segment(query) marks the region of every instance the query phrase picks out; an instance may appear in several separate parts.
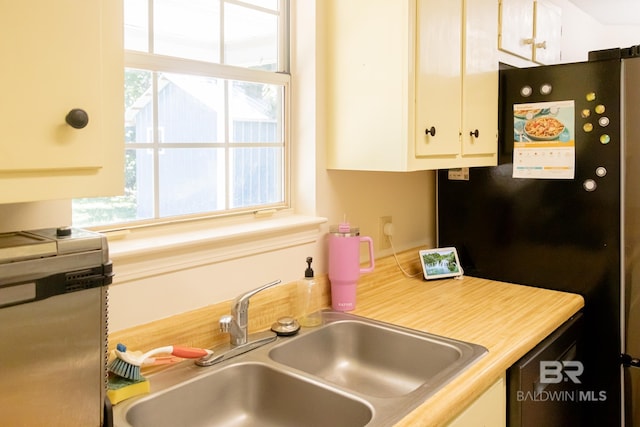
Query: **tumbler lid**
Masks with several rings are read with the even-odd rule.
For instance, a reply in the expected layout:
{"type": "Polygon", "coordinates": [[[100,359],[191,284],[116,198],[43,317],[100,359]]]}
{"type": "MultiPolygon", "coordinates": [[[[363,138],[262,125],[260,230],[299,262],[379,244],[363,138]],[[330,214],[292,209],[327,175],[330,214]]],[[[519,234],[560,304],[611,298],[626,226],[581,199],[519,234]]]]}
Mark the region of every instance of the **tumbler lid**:
{"type": "Polygon", "coordinates": [[[351,226],[348,222],[344,222],[337,225],[330,226],[330,233],[332,234],[339,235],[343,237],[359,236],[359,227],[355,227],[351,226]]]}

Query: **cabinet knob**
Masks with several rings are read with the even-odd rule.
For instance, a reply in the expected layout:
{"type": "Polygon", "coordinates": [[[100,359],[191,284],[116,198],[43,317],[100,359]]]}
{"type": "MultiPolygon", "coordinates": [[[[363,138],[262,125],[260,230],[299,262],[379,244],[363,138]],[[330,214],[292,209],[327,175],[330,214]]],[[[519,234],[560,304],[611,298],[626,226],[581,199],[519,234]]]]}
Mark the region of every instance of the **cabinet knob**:
{"type": "Polygon", "coordinates": [[[433,127],[428,128],[425,130],[425,134],[428,135],[434,136],[436,135],[436,131],[435,127],[431,126],[433,127]]]}
{"type": "Polygon", "coordinates": [[[89,119],[88,114],[84,110],[75,108],[69,111],[65,118],[66,123],[72,127],[76,129],[81,129],[87,126],[89,119]]]}
{"type": "Polygon", "coordinates": [[[476,129],[475,130],[470,132],[470,136],[477,138],[479,137],[479,131],[480,130],[476,129]]]}
{"type": "Polygon", "coordinates": [[[58,227],[56,230],[56,237],[68,237],[72,235],[72,228],[69,226],[66,226],[62,227],[58,227]]]}
{"type": "Polygon", "coordinates": [[[538,43],[534,43],[536,44],[534,45],[536,49],[546,49],[547,47],[546,40],[538,43]]]}

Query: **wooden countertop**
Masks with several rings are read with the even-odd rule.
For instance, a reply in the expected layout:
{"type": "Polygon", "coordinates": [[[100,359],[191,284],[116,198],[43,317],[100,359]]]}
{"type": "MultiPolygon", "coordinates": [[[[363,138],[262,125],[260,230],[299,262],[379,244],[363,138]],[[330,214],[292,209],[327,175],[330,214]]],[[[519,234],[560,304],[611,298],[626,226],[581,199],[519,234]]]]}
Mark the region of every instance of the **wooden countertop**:
{"type": "MultiPolygon", "coordinates": [[[[584,306],[584,299],[578,295],[469,277],[431,281],[424,281],[421,275],[409,279],[400,272],[393,257],[377,260],[375,272],[362,276],[359,283],[355,314],[485,346],[490,352],[398,423],[397,426],[439,426],[448,423],[488,388],[516,361],[584,306]]],[[[137,327],[110,334],[110,349],[118,342],[125,342],[130,348],[144,350],[168,344],[210,347],[229,339],[215,329],[215,319],[228,312],[231,302],[225,302],[137,327]]],[[[295,290],[295,283],[272,288],[253,296],[250,315],[250,331],[266,330],[277,317],[293,313],[295,290]]],[[[398,261],[411,274],[420,272],[416,249],[399,254],[398,261]]],[[[329,286],[325,275],[316,279],[324,291],[317,308],[329,306],[329,286]]]]}
{"type": "Polygon", "coordinates": [[[434,426],[443,425],[450,421],[490,386],[516,361],[584,306],[583,298],[578,295],[468,277],[458,280],[425,281],[420,278],[387,282],[372,281],[360,286],[355,314],[482,345],[490,351],[485,356],[401,421],[397,426],[434,426]]]}

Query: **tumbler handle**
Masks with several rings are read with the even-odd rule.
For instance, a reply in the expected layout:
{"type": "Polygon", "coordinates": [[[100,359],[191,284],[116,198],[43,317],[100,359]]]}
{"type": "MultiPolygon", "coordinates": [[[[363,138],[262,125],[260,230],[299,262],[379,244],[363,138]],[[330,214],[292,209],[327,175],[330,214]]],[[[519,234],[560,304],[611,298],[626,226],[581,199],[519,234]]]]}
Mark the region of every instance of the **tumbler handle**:
{"type": "Polygon", "coordinates": [[[371,237],[364,236],[360,236],[360,243],[366,242],[368,243],[369,255],[369,266],[365,268],[360,268],[360,273],[368,273],[373,271],[374,269],[374,264],[373,245],[373,241],[371,237]]]}

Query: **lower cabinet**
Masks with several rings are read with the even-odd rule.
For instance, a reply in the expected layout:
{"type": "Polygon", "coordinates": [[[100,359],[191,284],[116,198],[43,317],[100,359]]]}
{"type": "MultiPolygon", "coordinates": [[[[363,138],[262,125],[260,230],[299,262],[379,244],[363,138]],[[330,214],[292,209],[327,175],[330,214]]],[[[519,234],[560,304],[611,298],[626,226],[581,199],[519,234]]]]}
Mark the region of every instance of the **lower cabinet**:
{"type": "Polygon", "coordinates": [[[448,427],[506,427],[506,374],[504,374],[492,385],[448,425],[448,427]]]}

